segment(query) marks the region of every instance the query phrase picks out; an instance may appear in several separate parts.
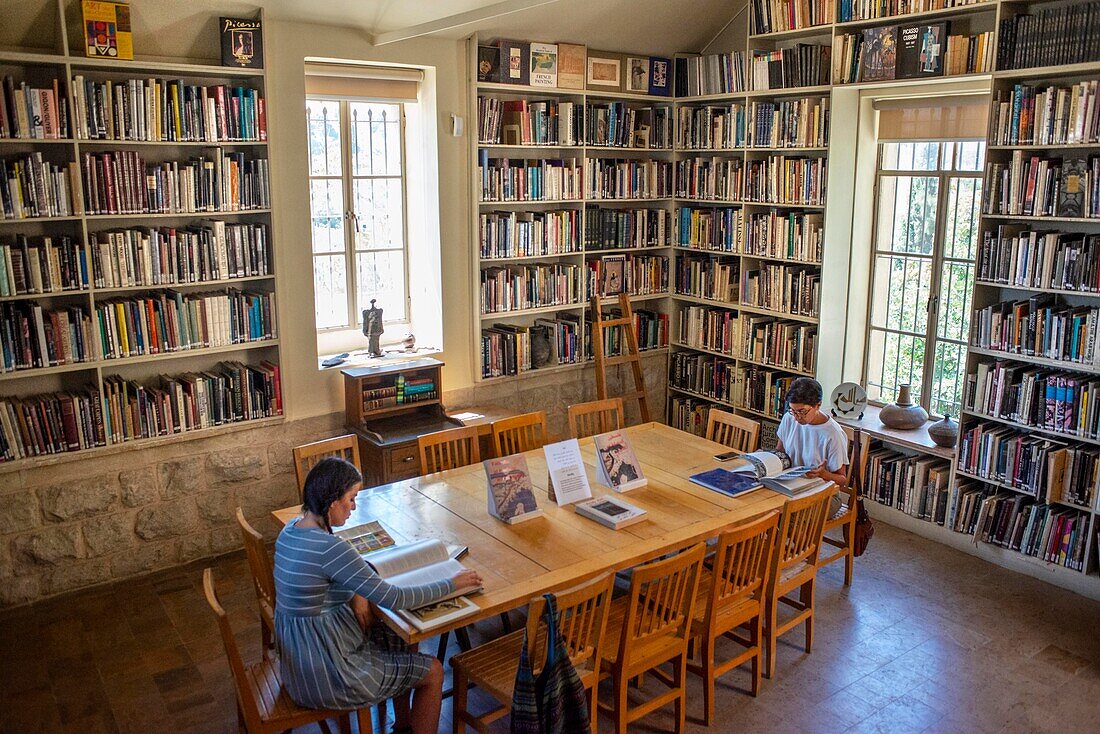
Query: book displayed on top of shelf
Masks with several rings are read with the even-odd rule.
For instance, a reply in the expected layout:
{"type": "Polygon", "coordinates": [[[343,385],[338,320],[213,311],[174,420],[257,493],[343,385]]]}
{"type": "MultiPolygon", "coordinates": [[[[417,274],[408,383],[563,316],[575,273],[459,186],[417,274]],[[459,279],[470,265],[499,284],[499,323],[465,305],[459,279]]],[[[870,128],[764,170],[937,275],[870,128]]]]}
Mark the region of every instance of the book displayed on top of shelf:
{"type": "Polygon", "coordinates": [[[900,79],[935,77],[944,76],[944,56],[946,49],[948,25],[945,21],[923,25],[900,25],[897,32],[898,46],[895,78],[900,79]]]}
{"type": "Polygon", "coordinates": [[[131,28],[130,6],[126,3],[112,2],[105,0],[81,0],[86,55],[90,57],[100,57],[114,59],[133,60],[133,42],[131,28]]]}
{"type": "Polygon", "coordinates": [[[587,48],[584,44],[558,43],[558,57],[557,84],[558,88],[565,89],[583,90],[585,86],[587,48]]]}
{"type": "Polygon", "coordinates": [[[609,91],[619,91],[624,88],[623,79],[623,55],[607,52],[588,50],[587,57],[586,88],[591,89],[609,91]]]}
{"type": "Polygon", "coordinates": [[[635,524],[644,520],[647,513],[644,509],[637,507],[614,495],[605,495],[600,497],[584,500],[575,504],[574,508],[576,513],[600,523],[615,530],[635,524]]]}
{"type": "Polygon", "coordinates": [[[543,514],[538,508],[526,460],[523,454],[515,454],[510,456],[482,461],[488,478],[488,511],[490,515],[509,524],[513,524],[532,519],[543,514]]]}
{"type": "Polygon", "coordinates": [[[556,87],[558,74],[558,48],[556,44],[552,44],[536,42],[530,42],[530,63],[529,82],[531,86],[556,87]]]}
{"type": "Polygon", "coordinates": [[[264,64],[262,27],[260,19],[249,19],[220,17],[219,22],[221,46],[221,61],[223,66],[254,69],[263,68],[264,64]]]}
{"type": "Polygon", "coordinates": [[[870,28],[863,31],[862,57],[861,62],[863,81],[872,81],[893,80],[895,76],[895,67],[897,60],[897,44],[896,40],[897,26],[883,26],[885,27],[870,28]]]}
{"type": "Polygon", "coordinates": [[[478,55],[477,78],[478,82],[491,83],[497,83],[501,81],[500,56],[501,50],[499,46],[487,45],[478,45],[478,55]]]}
{"type": "Polygon", "coordinates": [[[530,80],[530,44],[525,42],[506,40],[501,39],[497,43],[500,53],[500,81],[504,83],[522,85],[528,85],[530,80]]]}
{"type": "Polygon", "coordinates": [[[650,59],[646,56],[640,57],[627,55],[625,59],[625,92],[644,94],[649,93],[650,75],[650,59]]]}
{"type": "Polygon", "coordinates": [[[656,96],[670,96],[671,92],[672,74],[671,59],[660,57],[650,57],[649,62],[649,77],[648,94],[656,96]]]}
{"type": "Polygon", "coordinates": [[[626,435],[620,431],[614,431],[597,435],[593,438],[596,451],[598,477],[601,483],[618,492],[623,492],[646,486],[648,481],[626,435]]]}

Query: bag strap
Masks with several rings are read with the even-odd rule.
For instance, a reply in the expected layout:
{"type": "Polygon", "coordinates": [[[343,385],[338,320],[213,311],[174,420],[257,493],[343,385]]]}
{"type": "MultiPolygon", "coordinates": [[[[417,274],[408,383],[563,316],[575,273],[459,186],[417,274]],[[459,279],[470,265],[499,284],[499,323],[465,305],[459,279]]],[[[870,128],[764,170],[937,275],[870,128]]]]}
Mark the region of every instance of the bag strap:
{"type": "Polygon", "coordinates": [[[853,435],[853,454],[851,468],[851,480],[850,484],[856,491],[856,496],[861,499],[863,496],[863,463],[862,459],[864,450],[864,438],[861,429],[855,427],[853,435]]]}
{"type": "Polygon", "coordinates": [[[562,654],[561,644],[557,620],[556,597],[551,593],[545,593],[544,597],[545,603],[543,613],[544,622],[547,628],[546,659],[544,669],[549,669],[553,664],[557,663],[562,654]]]}

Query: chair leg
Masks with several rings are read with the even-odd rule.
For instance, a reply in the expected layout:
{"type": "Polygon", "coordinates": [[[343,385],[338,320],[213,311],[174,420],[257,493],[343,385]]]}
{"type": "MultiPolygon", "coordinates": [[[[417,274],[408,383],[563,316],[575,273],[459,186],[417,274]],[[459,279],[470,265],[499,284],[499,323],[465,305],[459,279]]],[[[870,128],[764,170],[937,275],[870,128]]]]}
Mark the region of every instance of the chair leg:
{"type": "MultiPolygon", "coordinates": [[[[388,718],[387,700],[383,700],[374,705],[377,712],[379,732],[384,732],[388,718]]],[[[367,718],[368,728],[364,731],[361,727],[360,734],[370,734],[372,725],[370,719],[370,715],[368,711],[367,718]]]]}
{"type": "Polygon", "coordinates": [[[800,587],[800,602],[809,610],[809,615],[805,622],[805,653],[812,653],[814,619],[813,616],[814,591],[815,581],[812,579],[800,587]]]}
{"type": "MultiPolygon", "coordinates": [[[[687,703],[685,679],[687,659],[685,649],[674,662],[673,679],[674,687],[678,689],[678,695],[675,700],[674,707],[676,720],[675,729],[676,734],[682,734],[686,724],[686,707],[687,703]]],[[[713,682],[713,676],[709,679],[713,682]]]]}
{"type": "Polygon", "coordinates": [[[845,524],[844,528],[845,548],[845,573],[844,582],[845,586],[850,586],[852,581],[854,569],[854,553],[853,549],[854,537],[854,522],[845,524]]]}
{"type": "Polygon", "coordinates": [[[616,674],[614,678],[614,691],[615,701],[614,705],[615,725],[616,734],[626,734],[628,722],[627,713],[627,703],[628,681],[620,674],[616,674]]]}
{"type": "Polygon", "coordinates": [[[703,670],[704,716],[704,725],[710,726],[714,717],[715,707],[715,640],[707,630],[701,642],[702,665],[703,670]]]}
{"type": "Polygon", "coordinates": [[[449,640],[450,632],[446,631],[440,634],[439,639],[437,653],[436,657],[441,663],[445,662],[446,652],[449,640]]]}
{"type": "Polygon", "coordinates": [[[470,637],[468,625],[455,630],[455,635],[458,642],[459,646],[462,651],[467,651],[473,648],[470,637]]]}
{"type": "Polygon", "coordinates": [[[763,648],[761,639],[762,635],[762,614],[758,614],[750,627],[750,640],[755,649],[755,653],[751,659],[751,673],[752,677],[751,688],[751,693],[755,698],[759,692],[761,673],[761,667],[763,652],[763,648]]]}
{"type": "Polygon", "coordinates": [[[502,624],[503,632],[507,634],[513,631],[513,626],[509,614],[506,612],[501,612],[499,615],[502,624]]]}
{"type": "Polygon", "coordinates": [[[462,667],[452,668],[452,734],[459,734],[467,729],[464,717],[467,713],[468,697],[468,678],[466,672],[462,667]]]}
{"type": "Polygon", "coordinates": [[[587,691],[589,695],[590,719],[590,730],[591,734],[597,734],[598,730],[598,716],[599,712],[598,703],[598,675],[591,688],[587,691]]]}
{"type": "Polygon", "coordinates": [[[774,677],[776,666],[776,646],[777,610],[778,603],[775,594],[769,594],[767,601],[767,620],[764,632],[766,649],[764,677],[770,679],[774,677]]]}
{"type": "Polygon", "coordinates": [[[239,705],[238,705],[237,709],[238,723],[238,732],[247,732],[247,724],[239,705]]]}
{"type": "Polygon", "coordinates": [[[341,734],[353,734],[351,726],[351,722],[349,714],[345,712],[337,718],[338,727],[341,734]]]}
{"type": "MultiPolygon", "coordinates": [[[[359,734],[373,734],[373,726],[370,706],[366,706],[356,711],[356,721],[359,734]]],[[[385,700],[377,706],[383,707],[379,710],[385,712],[385,700]]],[[[383,713],[383,717],[380,723],[380,728],[384,728],[385,722],[383,713]]]]}

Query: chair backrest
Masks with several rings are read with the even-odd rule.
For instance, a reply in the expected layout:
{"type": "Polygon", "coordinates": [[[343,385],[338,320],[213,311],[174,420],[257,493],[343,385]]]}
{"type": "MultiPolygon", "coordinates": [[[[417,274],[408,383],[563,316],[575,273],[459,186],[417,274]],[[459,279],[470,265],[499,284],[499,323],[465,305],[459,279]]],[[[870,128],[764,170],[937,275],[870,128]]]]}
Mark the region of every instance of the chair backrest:
{"type": "Polygon", "coordinates": [[[333,457],[345,459],[361,470],[358,442],[357,436],[351,434],[340,436],[310,443],[292,448],[296,475],[300,497],[303,491],[306,478],[310,470],[319,462],[325,458],[333,457]]]}
{"type": "Polygon", "coordinates": [[[579,439],[620,429],[624,427],[624,414],[622,397],[613,397],[608,399],[592,401],[568,406],[567,411],[570,433],[573,438],[579,439]]]}
{"type": "Polygon", "coordinates": [[[495,421],[491,425],[494,448],[497,457],[502,457],[539,448],[548,442],[545,411],[538,411],[495,421]]]}
{"type": "Polygon", "coordinates": [[[759,446],[760,423],[755,420],[717,409],[713,407],[709,410],[705,437],[709,440],[717,442],[739,451],[748,452],[757,450],[759,446]]]}
{"type": "Polygon", "coordinates": [[[778,535],[780,512],[773,511],[753,521],[733,527],[719,535],[716,547],[709,599],[708,616],[721,615],[724,610],[746,598],[754,596],[761,599],[766,586],[778,535]]]}
{"type": "MultiPolygon", "coordinates": [[[[586,583],[555,594],[560,634],[572,662],[580,673],[583,669],[598,673],[605,637],[606,625],[610,610],[614,581],[614,574],[604,574],[586,583]]],[[[546,657],[546,635],[542,617],[545,601],[540,595],[529,602],[527,621],[527,636],[530,659],[535,670],[541,669],[546,657]]]]}
{"type": "Polygon", "coordinates": [[[803,497],[787,500],[784,505],[779,527],[778,545],[773,562],[772,578],[778,578],[779,572],[804,560],[816,565],[830,500],[836,489],[834,485],[803,497]]]}
{"type": "Polygon", "coordinates": [[[227,658],[233,678],[240,710],[245,722],[247,731],[260,731],[262,726],[262,718],[256,696],[257,694],[249,683],[249,677],[236,642],[228,617],[217,596],[214,586],[213,570],[207,567],[203,573],[203,586],[207,601],[216,616],[227,658]]]}
{"type": "Polygon", "coordinates": [[[664,637],[670,644],[682,642],[686,645],[690,630],[702,563],[706,546],[700,543],[672,557],[650,563],[633,569],[629,602],[621,638],[618,659],[623,666],[629,666],[635,650],[646,643],[664,637]]]}
{"type": "Polygon", "coordinates": [[[256,594],[259,602],[268,604],[273,613],[275,607],[276,597],[273,573],[273,568],[270,557],[264,544],[263,536],[250,525],[244,517],[242,509],[238,507],[236,511],[237,522],[240,528],[245,550],[253,580],[256,594]]]}
{"type": "Polygon", "coordinates": [[[440,431],[419,436],[417,440],[420,458],[420,474],[424,475],[477,463],[481,461],[478,431],[477,426],[469,426],[440,431]]]}

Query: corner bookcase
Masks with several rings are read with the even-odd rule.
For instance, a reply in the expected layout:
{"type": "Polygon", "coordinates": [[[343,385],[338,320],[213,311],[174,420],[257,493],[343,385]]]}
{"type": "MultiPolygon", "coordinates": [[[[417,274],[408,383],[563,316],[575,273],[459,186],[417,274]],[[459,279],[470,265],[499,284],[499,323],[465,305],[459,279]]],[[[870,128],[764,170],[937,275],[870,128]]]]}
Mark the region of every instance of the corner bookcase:
{"type": "MultiPolygon", "coordinates": [[[[10,76],[14,87],[55,88],[67,105],[68,129],[59,138],[0,137],[0,156],[10,177],[15,170],[55,170],[54,190],[67,187],[72,201],[62,209],[0,210],[0,243],[6,250],[5,270],[16,269],[24,286],[0,296],[5,355],[0,365],[0,427],[7,452],[0,469],[31,467],[75,457],[271,424],[283,420],[270,176],[267,174],[266,70],[222,67],[215,58],[136,57],[133,61],[82,57],[80,3],[50,0],[35,17],[37,48],[0,46],[0,78],[10,76]],[[178,133],[185,121],[174,120],[148,85],[160,83],[170,105],[169,85],[177,80],[184,86],[208,88],[216,122],[195,112],[193,135],[178,133]],[[108,104],[119,126],[101,134],[74,124],[98,86],[135,102],[108,104]],[[148,192],[155,173],[159,191],[173,194],[158,203],[148,192]],[[178,172],[194,165],[196,186],[178,172]],[[186,183],[179,191],[165,192],[169,180],[186,183]],[[42,277],[29,271],[34,262],[42,277]]],[[[11,204],[15,182],[9,180],[5,195],[11,204]]],[[[194,47],[217,48],[216,39],[194,47]]]]}

